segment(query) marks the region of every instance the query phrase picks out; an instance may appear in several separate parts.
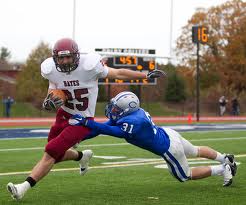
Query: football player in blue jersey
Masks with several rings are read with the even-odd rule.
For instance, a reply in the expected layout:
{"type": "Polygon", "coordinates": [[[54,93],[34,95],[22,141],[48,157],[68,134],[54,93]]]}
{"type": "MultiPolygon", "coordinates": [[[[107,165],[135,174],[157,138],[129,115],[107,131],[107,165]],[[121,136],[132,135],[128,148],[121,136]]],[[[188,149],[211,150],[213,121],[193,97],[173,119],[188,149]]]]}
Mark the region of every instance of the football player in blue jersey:
{"type": "Polygon", "coordinates": [[[232,178],[236,175],[237,167],[233,154],[222,154],[207,146],[195,146],[185,139],[177,132],[169,128],[164,128],[156,126],[153,122],[149,113],[140,108],[138,96],[131,92],[121,92],[112,99],[106,107],[105,114],[109,120],[105,123],[99,123],[93,120],[84,118],[80,115],[74,115],[69,122],[71,125],[86,126],[94,130],[98,134],[110,135],[115,137],[124,138],[129,143],[149,151],[161,157],[165,160],[172,175],[181,182],[205,178],[214,175],[223,176],[223,186],[230,186],[232,183],[232,178]],[[218,161],[222,164],[216,165],[190,168],[186,157],[201,157],[218,161]]]}

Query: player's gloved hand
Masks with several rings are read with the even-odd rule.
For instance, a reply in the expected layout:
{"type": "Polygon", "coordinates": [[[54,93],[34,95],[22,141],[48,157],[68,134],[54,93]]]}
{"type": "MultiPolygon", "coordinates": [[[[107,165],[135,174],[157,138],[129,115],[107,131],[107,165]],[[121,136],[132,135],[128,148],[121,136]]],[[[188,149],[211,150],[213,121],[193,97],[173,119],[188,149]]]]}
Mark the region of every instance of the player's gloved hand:
{"type": "Polygon", "coordinates": [[[49,93],[47,97],[45,99],[43,103],[43,108],[49,111],[53,110],[57,110],[56,109],[64,104],[63,100],[58,97],[53,97],[53,93],[49,93]]]}
{"type": "Polygon", "coordinates": [[[88,122],[88,119],[83,117],[83,116],[79,114],[76,114],[72,116],[69,120],[69,124],[72,125],[78,126],[81,125],[86,126],[88,122]]]}
{"type": "Polygon", "coordinates": [[[147,74],[147,79],[153,79],[158,78],[163,76],[167,76],[167,75],[164,71],[156,69],[155,69],[151,71],[147,74]]]}

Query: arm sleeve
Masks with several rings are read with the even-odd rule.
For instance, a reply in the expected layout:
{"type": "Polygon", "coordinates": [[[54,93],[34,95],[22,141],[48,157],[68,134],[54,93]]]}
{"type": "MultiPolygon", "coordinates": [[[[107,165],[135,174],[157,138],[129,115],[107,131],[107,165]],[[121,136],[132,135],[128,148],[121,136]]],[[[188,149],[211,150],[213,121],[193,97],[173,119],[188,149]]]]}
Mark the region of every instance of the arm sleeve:
{"type": "Polygon", "coordinates": [[[96,77],[97,78],[105,78],[108,74],[108,67],[104,65],[104,63],[101,56],[99,54],[95,53],[89,53],[91,54],[87,54],[86,57],[85,61],[83,63],[84,68],[89,71],[93,72],[93,73],[96,77]]]}
{"type": "Polygon", "coordinates": [[[108,72],[108,67],[104,65],[103,61],[101,59],[96,66],[96,71],[98,75],[98,78],[105,78],[108,74],[109,70],[108,72]]]}
{"type": "Polygon", "coordinates": [[[48,58],[42,62],[41,65],[41,74],[45,79],[49,79],[49,77],[48,77],[52,72],[53,68],[55,68],[55,64],[52,58],[48,58]]]}
{"type": "Polygon", "coordinates": [[[115,122],[111,121],[113,120],[109,120],[103,123],[104,124],[111,126],[115,126],[116,125],[115,122]]]}
{"type": "Polygon", "coordinates": [[[86,126],[94,130],[99,134],[111,135],[112,136],[116,137],[123,138],[127,137],[127,133],[122,130],[121,129],[120,127],[116,126],[111,126],[107,124],[109,122],[103,123],[99,123],[92,120],[88,120],[88,122],[86,126]]]}
{"type": "MultiPolygon", "coordinates": [[[[92,132],[91,132],[90,136],[87,137],[87,139],[93,138],[101,134],[97,131],[99,130],[91,129],[92,132]]],[[[115,124],[110,120],[107,121],[102,124],[110,125],[109,126],[111,125],[112,126],[115,124]]]]}

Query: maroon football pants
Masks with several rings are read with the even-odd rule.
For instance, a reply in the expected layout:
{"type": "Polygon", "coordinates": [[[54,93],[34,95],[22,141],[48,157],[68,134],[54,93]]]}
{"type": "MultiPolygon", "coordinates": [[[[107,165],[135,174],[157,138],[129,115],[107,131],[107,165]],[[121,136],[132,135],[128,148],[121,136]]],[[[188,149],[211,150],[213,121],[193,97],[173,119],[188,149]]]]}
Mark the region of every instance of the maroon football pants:
{"type": "Polygon", "coordinates": [[[91,129],[88,128],[83,126],[73,126],[69,125],[68,121],[69,119],[72,115],[66,112],[62,109],[61,108],[57,111],[56,120],[54,124],[51,128],[48,137],[48,142],[45,148],[45,152],[46,152],[52,157],[56,160],[56,163],[60,161],[63,157],[66,151],[74,145],[85,139],[91,132],[91,129]]]}

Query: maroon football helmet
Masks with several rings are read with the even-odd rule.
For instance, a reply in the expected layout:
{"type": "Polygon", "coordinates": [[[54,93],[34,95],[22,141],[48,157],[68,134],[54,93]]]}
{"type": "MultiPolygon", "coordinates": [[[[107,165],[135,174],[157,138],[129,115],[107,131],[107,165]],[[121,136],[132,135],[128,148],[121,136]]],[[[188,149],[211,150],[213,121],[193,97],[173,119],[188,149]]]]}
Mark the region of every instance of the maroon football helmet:
{"type": "Polygon", "coordinates": [[[69,73],[77,68],[79,63],[80,55],[77,43],[73,40],[68,38],[65,38],[58,40],[55,44],[53,48],[53,58],[56,65],[56,69],[60,72],[62,72],[69,73]],[[62,61],[67,57],[71,57],[72,59],[73,60],[66,63],[62,63],[62,61]]]}

